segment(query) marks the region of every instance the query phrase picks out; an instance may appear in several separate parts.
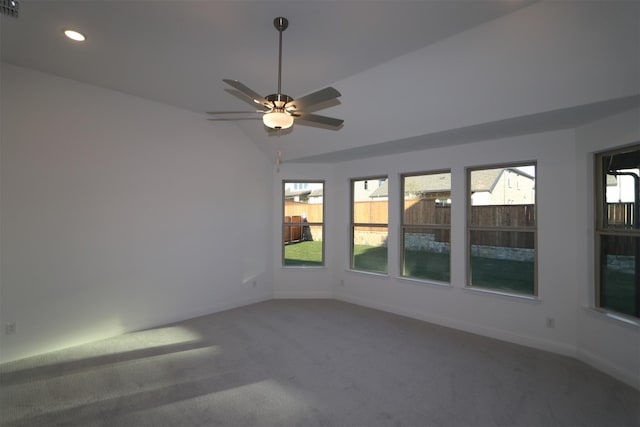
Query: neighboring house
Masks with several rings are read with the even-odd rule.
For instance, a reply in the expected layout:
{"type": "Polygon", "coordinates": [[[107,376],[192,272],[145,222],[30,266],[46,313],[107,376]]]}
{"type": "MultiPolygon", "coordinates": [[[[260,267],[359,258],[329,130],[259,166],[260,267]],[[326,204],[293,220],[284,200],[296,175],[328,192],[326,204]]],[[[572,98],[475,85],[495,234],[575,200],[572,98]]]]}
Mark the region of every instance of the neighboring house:
{"type": "MultiPolygon", "coordinates": [[[[473,171],[472,194],[472,205],[498,205],[521,204],[533,204],[535,199],[535,177],[519,169],[513,168],[500,169],[479,170],[473,171]]],[[[437,174],[412,177],[405,185],[405,199],[421,198],[428,194],[429,198],[441,199],[441,205],[450,204],[450,191],[451,185],[450,174],[437,174]]],[[[370,194],[370,199],[377,200],[388,200],[388,182],[384,181],[380,187],[370,194]]]]}
{"type": "Polygon", "coordinates": [[[473,171],[471,194],[472,205],[502,205],[525,204],[533,204],[535,201],[535,178],[522,170],[514,168],[506,168],[502,169],[497,169],[479,170],[473,171]]]}
{"type": "MultiPolygon", "coordinates": [[[[606,176],[606,199],[607,203],[632,203],[637,201],[636,192],[637,192],[635,180],[639,179],[629,175],[620,175],[616,176],[608,174],[606,176]]],[[[637,169],[623,169],[616,171],[618,172],[632,174],[640,177],[640,171],[637,169]]]]}
{"type": "Polygon", "coordinates": [[[436,204],[442,206],[446,206],[451,204],[451,173],[443,173],[441,174],[432,174],[407,177],[404,182],[404,199],[435,199],[436,204]]]}
{"type": "Polygon", "coordinates": [[[372,179],[370,180],[366,180],[356,181],[353,190],[354,191],[353,200],[357,202],[359,201],[388,200],[388,179],[372,179]]]}
{"type": "Polygon", "coordinates": [[[285,187],[285,200],[313,204],[319,204],[323,203],[323,185],[318,183],[288,183],[285,187]]]}
{"type": "Polygon", "coordinates": [[[287,190],[285,188],[285,200],[297,202],[308,203],[308,200],[311,193],[311,190],[293,190],[295,191],[287,190]]]}

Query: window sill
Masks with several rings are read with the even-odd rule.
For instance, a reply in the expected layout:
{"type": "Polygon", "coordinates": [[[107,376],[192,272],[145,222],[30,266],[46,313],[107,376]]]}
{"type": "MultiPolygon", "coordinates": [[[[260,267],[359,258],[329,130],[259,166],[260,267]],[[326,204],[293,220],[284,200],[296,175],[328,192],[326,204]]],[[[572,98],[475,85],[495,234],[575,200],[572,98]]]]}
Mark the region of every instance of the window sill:
{"type": "Polygon", "coordinates": [[[530,302],[537,303],[542,301],[538,296],[533,296],[512,293],[495,290],[489,289],[485,289],[474,287],[465,286],[463,289],[466,291],[482,294],[487,294],[496,296],[500,297],[504,297],[525,302],[530,302]]]}
{"type": "Polygon", "coordinates": [[[451,284],[446,282],[442,282],[424,279],[409,277],[399,276],[395,278],[400,281],[407,282],[419,286],[433,286],[441,288],[452,288],[451,284]]]}
{"type": "Polygon", "coordinates": [[[326,266],[281,266],[280,269],[284,271],[290,271],[309,270],[327,270],[326,266]]]}
{"type": "Polygon", "coordinates": [[[617,324],[627,326],[635,329],[640,327],[640,319],[636,320],[626,316],[619,314],[596,308],[592,307],[583,307],[589,313],[591,313],[600,318],[606,319],[617,324]]]}
{"type": "Polygon", "coordinates": [[[389,277],[388,273],[382,273],[365,271],[361,270],[347,269],[345,270],[350,273],[354,273],[367,276],[372,276],[382,278],[389,278],[389,277]]]}

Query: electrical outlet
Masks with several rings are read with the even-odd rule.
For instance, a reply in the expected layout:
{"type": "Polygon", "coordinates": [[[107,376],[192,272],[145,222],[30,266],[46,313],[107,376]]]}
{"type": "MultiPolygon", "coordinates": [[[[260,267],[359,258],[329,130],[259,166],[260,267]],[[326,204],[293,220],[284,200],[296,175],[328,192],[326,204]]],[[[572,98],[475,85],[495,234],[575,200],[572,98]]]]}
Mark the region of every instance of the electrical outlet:
{"type": "Polygon", "coordinates": [[[8,335],[15,334],[16,332],[16,323],[14,322],[9,322],[5,324],[5,334],[8,335]]]}
{"type": "Polygon", "coordinates": [[[555,319],[551,317],[547,317],[549,318],[546,318],[546,327],[549,328],[555,328],[555,319]]]}

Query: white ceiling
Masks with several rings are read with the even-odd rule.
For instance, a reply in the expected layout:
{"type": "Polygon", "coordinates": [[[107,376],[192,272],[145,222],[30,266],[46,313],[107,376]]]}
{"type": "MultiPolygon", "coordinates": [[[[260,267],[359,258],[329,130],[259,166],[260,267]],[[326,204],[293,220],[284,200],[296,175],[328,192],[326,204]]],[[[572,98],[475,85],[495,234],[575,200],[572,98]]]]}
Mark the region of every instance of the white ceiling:
{"type": "MultiPolygon", "coordinates": [[[[273,19],[280,15],[289,19],[289,27],[283,34],[283,92],[295,98],[330,85],[403,55],[530,5],[532,0],[448,0],[436,1],[374,0],[216,1],[175,0],[171,1],[46,1],[22,0],[19,19],[1,16],[1,57],[3,61],[133,95],[203,114],[207,111],[245,109],[248,105],[229,93],[230,87],[222,82],[223,78],[237,79],[263,96],[277,91],[278,33],[273,26],[273,19]],[[61,33],[66,28],[78,29],[88,37],[83,44],[69,41],[61,33]]],[[[251,139],[273,157],[280,147],[295,143],[296,148],[288,158],[328,160],[337,160],[317,145],[325,137],[337,139],[342,132],[297,125],[284,135],[270,135],[259,121],[236,122],[251,139]]],[[[356,112],[360,106],[349,104],[348,90],[335,86],[343,92],[340,106],[356,112]]],[[[228,122],[209,122],[215,134],[215,126],[228,126],[228,122]]],[[[317,113],[330,116],[337,115],[329,108],[317,113]]],[[[341,152],[338,144],[331,152],[341,152]]]]}

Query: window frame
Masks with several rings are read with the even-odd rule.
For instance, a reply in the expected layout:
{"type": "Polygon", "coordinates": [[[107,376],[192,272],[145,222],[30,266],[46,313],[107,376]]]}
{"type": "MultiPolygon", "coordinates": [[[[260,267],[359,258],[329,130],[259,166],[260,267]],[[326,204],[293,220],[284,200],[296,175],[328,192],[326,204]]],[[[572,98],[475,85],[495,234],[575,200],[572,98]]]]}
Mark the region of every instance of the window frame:
{"type": "Polygon", "coordinates": [[[537,300],[541,297],[539,296],[538,275],[538,218],[538,165],[536,160],[525,161],[509,162],[492,164],[465,167],[466,177],[466,278],[465,289],[521,298],[537,300]],[[535,168],[533,194],[535,225],[527,227],[517,226],[518,227],[504,226],[481,226],[471,224],[472,197],[471,178],[472,171],[496,169],[512,169],[526,166],[532,166],[535,168]],[[530,294],[484,286],[473,285],[472,280],[472,252],[471,235],[472,231],[505,232],[518,232],[533,233],[533,245],[534,253],[533,260],[534,264],[533,273],[533,293],[530,294]]]}
{"type": "MultiPolygon", "coordinates": [[[[445,281],[422,277],[406,275],[404,271],[405,257],[405,231],[408,229],[429,230],[436,229],[449,231],[449,246],[451,247],[451,232],[452,228],[450,219],[449,224],[415,224],[409,225],[405,224],[405,178],[432,175],[449,174],[450,183],[452,178],[452,173],[451,169],[443,169],[439,170],[405,173],[400,174],[400,248],[400,263],[399,267],[400,277],[404,279],[414,280],[424,282],[450,286],[451,282],[451,249],[449,255],[449,281],[445,281]]],[[[449,189],[449,197],[452,198],[452,190],[450,184],[449,189]]],[[[447,206],[451,209],[451,203],[447,206]]]]}
{"type": "MultiPolygon", "coordinates": [[[[640,325],[640,291],[636,289],[636,315],[631,315],[603,306],[602,295],[604,290],[601,276],[602,272],[601,265],[603,253],[602,242],[602,236],[610,236],[640,238],[640,228],[609,228],[605,227],[604,223],[607,216],[605,212],[607,208],[605,179],[607,175],[603,169],[602,161],[603,157],[635,151],[640,151],[640,142],[622,147],[610,149],[594,153],[593,157],[594,161],[594,177],[595,183],[594,206],[595,211],[594,220],[594,309],[601,312],[630,321],[636,325],[640,325]]],[[[640,256],[639,252],[636,257],[640,256]]]]}
{"type": "Polygon", "coordinates": [[[362,273],[381,275],[389,275],[389,256],[388,245],[387,249],[385,271],[380,271],[359,269],[355,267],[355,231],[357,227],[384,228],[387,230],[387,240],[389,233],[389,194],[387,194],[387,223],[355,223],[355,182],[363,182],[366,187],[365,189],[369,192],[368,184],[372,181],[380,180],[383,183],[386,179],[388,187],[390,193],[389,178],[387,175],[373,175],[371,176],[352,178],[350,180],[350,225],[349,260],[349,270],[362,273]]]}
{"type": "Polygon", "coordinates": [[[312,180],[290,179],[282,179],[282,196],[281,200],[282,204],[281,217],[282,223],[280,236],[281,258],[281,267],[287,269],[305,269],[324,268],[326,265],[325,240],[326,208],[326,184],[325,180],[312,180]],[[285,251],[286,245],[284,241],[285,235],[285,227],[289,227],[296,226],[320,227],[322,231],[322,247],[321,251],[322,261],[320,265],[285,265],[285,251]],[[323,197],[322,204],[322,222],[299,222],[294,223],[285,221],[286,213],[286,184],[322,184],[323,197]]]}

